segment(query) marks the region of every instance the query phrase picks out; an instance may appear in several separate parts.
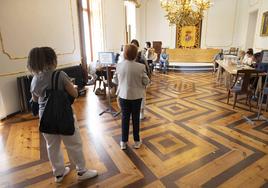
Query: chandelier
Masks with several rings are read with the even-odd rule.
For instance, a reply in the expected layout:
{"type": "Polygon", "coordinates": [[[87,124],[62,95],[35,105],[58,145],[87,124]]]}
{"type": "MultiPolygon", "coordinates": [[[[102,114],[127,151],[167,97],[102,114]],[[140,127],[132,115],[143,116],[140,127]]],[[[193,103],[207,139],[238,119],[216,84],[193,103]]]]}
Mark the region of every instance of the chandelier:
{"type": "Polygon", "coordinates": [[[167,13],[165,16],[168,20],[170,24],[170,25],[187,26],[193,26],[199,24],[202,20],[204,15],[204,11],[208,9],[211,5],[211,4],[210,0],[160,0],[161,6],[167,13]]]}

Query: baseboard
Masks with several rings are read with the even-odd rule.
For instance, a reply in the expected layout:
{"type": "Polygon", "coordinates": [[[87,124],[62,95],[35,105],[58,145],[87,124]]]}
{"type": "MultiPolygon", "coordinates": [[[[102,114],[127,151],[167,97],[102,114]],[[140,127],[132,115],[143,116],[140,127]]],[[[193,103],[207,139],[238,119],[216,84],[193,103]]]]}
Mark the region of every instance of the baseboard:
{"type": "Polygon", "coordinates": [[[1,119],[0,120],[0,121],[4,121],[12,117],[13,117],[18,114],[22,112],[21,111],[17,111],[13,113],[12,113],[1,119]]]}

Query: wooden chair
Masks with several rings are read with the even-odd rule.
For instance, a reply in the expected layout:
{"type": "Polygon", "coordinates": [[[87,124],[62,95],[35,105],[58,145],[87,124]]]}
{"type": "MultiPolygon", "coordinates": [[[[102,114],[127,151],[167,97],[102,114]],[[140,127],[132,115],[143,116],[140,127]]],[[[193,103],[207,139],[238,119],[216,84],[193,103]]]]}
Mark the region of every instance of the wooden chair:
{"type": "Polygon", "coordinates": [[[233,86],[229,89],[227,99],[227,104],[229,104],[229,100],[231,92],[234,93],[234,101],[233,108],[234,110],[236,103],[238,94],[239,95],[241,95],[246,94],[247,98],[246,101],[246,105],[248,101],[249,103],[249,109],[251,112],[251,99],[254,94],[254,89],[253,87],[258,79],[258,75],[259,71],[255,70],[238,70],[237,73],[233,86]],[[254,80],[252,84],[251,84],[253,76],[254,76],[254,80]]]}
{"type": "Polygon", "coordinates": [[[239,51],[239,48],[231,47],[229,50],[229,54],[232,55],[233,55],[237,56],[239,51]]]}

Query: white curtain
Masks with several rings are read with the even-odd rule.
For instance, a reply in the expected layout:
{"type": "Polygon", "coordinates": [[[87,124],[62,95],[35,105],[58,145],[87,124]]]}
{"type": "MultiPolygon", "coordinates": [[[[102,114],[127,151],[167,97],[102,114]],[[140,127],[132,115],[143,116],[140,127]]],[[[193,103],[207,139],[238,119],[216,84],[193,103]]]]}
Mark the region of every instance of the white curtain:
{"type": "Polygon", "coordinates": [[[93,59],[95,62],[98,58],[98,52],[100,52],[104,50],[103,32],[102,13],[102,0],[90,0],[90,9],[91,27],[92,37],[93,55],[93,59]]]}

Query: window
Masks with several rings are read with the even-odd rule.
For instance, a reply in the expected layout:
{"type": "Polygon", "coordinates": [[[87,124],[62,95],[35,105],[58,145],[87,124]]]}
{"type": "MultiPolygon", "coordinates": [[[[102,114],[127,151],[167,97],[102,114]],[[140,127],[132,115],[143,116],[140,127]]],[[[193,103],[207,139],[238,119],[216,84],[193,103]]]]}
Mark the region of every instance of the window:
{"type": "Polygon", "coordinates": [[[90,2],[91,12],[90,10],[91,26],[92,35],[93,51],[93,59],[95,62],[98,58],[98,52],[100,52],[104,50],[103,32],[102,17],[102,1],[100,0],[91,0],[90,2]]]}
{"type": "Polygon", "coordinates": [[[101,0],[82,0],[80,6],[83,6],[79,9],[82,11],[81,17],[82,16],[81,22],[82,26],[83,32],[80,32],[83,34],[82,38],[82,42],[87,63],[89,63],[98,59],[98,52],[103,51],[103,42],[102,21],[102,7],[101,0]]]}
{"type": "Polygon", "coordinates": [[[132,39],[136,39],[136,9],[135,4],[127,1],[125,3],[126,17],[126,21],[127,35],[128,41],[129,43],[132,39]]]}

